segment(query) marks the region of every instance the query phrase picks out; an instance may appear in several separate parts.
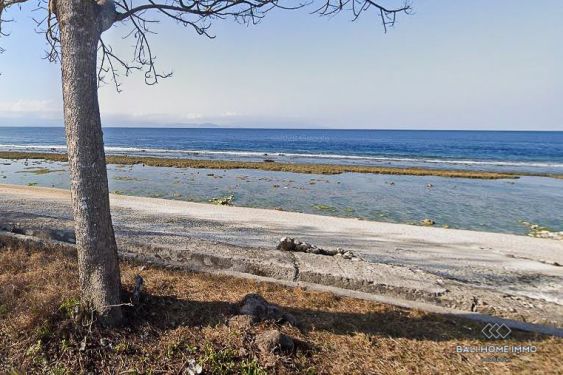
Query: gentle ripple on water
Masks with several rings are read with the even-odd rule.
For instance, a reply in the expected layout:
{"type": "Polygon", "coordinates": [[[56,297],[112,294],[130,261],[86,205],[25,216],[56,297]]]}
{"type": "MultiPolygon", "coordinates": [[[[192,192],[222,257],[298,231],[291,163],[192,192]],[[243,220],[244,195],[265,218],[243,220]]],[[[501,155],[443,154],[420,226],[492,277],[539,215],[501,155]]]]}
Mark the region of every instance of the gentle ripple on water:
{"type": "MultiPolygon", "coordinates": [[[[264,208],[276,208],[291,211],[401,223],[416,223],[425,218],[431,218],[439,226],[447,225],[456,228],[523,234],[527,234],[529,229],[520,222],[525,221],[542,225],[554,231],[563,231],[563,180],[537,177],[526,177],[516,180],[481,180],[410,176],[396,176],[348,173],[337,175],[315,175],[254,170],[233,170],[187,169],[141,166],[122,166],[108,165],[110,191],[124,194],[203,202],[215,197],[234,195],[234,205],[264,208]]],[[[69,188],[69,183],[66,163],[43,161],[22,161],[0,160],[0,183],[25,184],[62,188],[69,188]],[[39,168],[49,168],[38,173],[39,168]]]]}

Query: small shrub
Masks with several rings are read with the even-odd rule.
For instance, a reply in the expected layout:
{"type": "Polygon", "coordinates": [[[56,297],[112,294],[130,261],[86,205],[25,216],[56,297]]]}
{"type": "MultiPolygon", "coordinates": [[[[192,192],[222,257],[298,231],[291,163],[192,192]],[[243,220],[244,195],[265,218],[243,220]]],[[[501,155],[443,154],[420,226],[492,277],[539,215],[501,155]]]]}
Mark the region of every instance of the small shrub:
{"type": "Polygon", "coordinates": [[[80,305],[80,302],[78,298],[72,297],[68,299],[63,301],[59,307],[59,311],[61,311],[65,317],[70,318],[72,318],[74,315],[78,306],[80,305]]]}
{"type": "Polygon", "coordinates": [[[263,369],[255,359],[249,360],[248,359],[243,361],[240,364],[240,373],[244,375],[267,375],[267,371],[263,369]]]}
{"type": "Polygon", "coordinates": [[[255,359],[246,359],[242,360],[238,356],[235,350],[227,348],[219,350],[217,350],[211,345],[209,344],[204,347],[204,354],[200,361],[206,368],[204,373],[215,374],[233,374],[256,375],[267,375],[267,371],[263,369],[255,359]]]}
{"type": "Polygon", "coordinates": [[[50,325],[49,321],[44,321],[42,325],[37,328],[36,333],[39,341],[49,339],[52,335],[53,333],[51,329],[51,325],[50,325]]]}

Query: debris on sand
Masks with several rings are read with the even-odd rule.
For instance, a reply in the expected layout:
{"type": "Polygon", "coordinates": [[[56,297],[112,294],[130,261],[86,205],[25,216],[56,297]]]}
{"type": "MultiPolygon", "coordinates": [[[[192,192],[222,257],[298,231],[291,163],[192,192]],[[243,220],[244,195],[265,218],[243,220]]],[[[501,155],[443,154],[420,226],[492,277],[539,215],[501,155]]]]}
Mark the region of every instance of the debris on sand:
{"type": "Polygon", "coordinates": [[[421,220],[421,225],[426,226],[432,226],[436,224],[434,220],[426,218],[426,219],[421,220]]]}
{"type": "Polygon", "coordinates": [[[332,249],[323,249],[308,243],[299,241],[294,238],[287,237],[283,237],[277,246],[278,250],[293,252],[301,252],[321,255],[341,257],[345,259],[354,260],[359,260],[360,258],[356,256],[353,252],[345,250],[340,248],[332,249]]]}
{"type": "Polygon", "coordinates": [[[234,195],[231,194],[231,195],[223,197],[219,197],[210,199],[209,202],[218,205],[231,205],[231,204],[234,199],[234,195]]]}
{"type": "Polygon", "coordinates": [[[526,226],[529,230],[528,236],[538,238],[545,238],[550,239],[563,240],[563,232],[556,232],[547,227],[542,226],[524,221],[521,221],[522,225],[526,226]]]}

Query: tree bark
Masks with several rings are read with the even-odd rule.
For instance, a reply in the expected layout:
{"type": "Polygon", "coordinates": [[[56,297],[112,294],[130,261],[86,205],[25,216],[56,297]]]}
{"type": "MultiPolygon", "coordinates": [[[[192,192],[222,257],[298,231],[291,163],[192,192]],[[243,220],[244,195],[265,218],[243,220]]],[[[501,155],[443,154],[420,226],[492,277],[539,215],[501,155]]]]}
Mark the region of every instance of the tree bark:
{"type": "Polygon", "coordinates": [[[108,182],[97,90],[97,48],[100,35],[102,31],[98,21],[99,7],[94,0],[56,0],[56,14],[60,29],[62,77],[64,108],[64,117],[71,182],[71,192],[77,244],[80,282],[83,303],[89,304],[96,310],[104,323],[111,325],[117,324],[122,320],[120,294],[121,288],[117,249],[110,213],[108,182]]]}

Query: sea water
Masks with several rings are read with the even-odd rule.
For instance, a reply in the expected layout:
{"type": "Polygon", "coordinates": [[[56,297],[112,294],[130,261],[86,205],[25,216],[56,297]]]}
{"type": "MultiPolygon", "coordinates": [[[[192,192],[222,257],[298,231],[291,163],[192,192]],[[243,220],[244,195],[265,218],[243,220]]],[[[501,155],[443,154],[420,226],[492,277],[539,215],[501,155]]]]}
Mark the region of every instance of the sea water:
{"type": "MultiPolygon", "coordinates": [[[[435,177],[401,176],[348,173],[336,175],[315,175],[254,170],[220,170],[108,165],[110,191],[117,193],[201,202],[232,195],[234,205],[285,210],[369,220],[418,224],[425,218],[433,219],[437,226],[508,233],[527,234],[530,228],[522,222],[537,224],[555,231],[563,231],[563,180],[543,177],[523,177],[519,179],[481,180],[435,177]]],[[[257,160],[270,159],[299,162],[431,167],[541,173],[563,173],[563,132],[464,132],[236,129],[149,129],[109,128],[104,130],[107,152],[118,154],[234,160],[257,160]]],[[[36,160],[0,160],[0,183],[25,184],[69,188],[67,163],[36,160]]],[[[0,150],[64,152],[64,131],[59,128],[0,128],[0,150]]]]}

